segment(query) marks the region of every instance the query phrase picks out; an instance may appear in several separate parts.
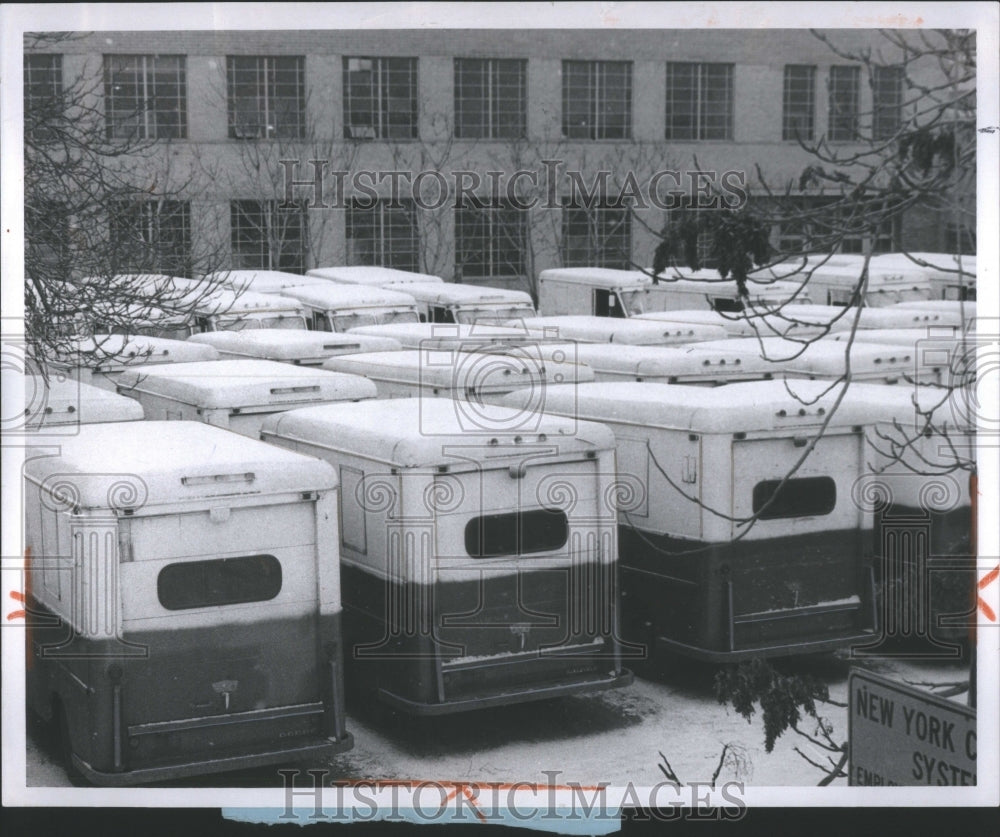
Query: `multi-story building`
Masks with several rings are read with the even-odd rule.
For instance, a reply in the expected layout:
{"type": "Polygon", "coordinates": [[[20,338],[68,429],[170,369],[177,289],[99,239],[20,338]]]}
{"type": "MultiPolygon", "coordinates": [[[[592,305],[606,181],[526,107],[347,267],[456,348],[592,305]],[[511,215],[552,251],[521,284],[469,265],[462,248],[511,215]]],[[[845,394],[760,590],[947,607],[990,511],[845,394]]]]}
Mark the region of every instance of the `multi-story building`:
{"type": "MultiPolygon", "coordinates": [[[[301,270],[322,264],[383,264],[473,282],[520,285],[544,268],[560,265],[648,265],[676,193],[697,196],[697,185],[728,183],[730,195],[760,194],[762,183],[796,196],[801,172],[815,160],[798,142],[819,140],[848,150],[863,135],[890,138],[904,119],[904,72],[890,63],[869,75],[806,30],[409,30],[255,31],[99,32],[25,46],[26,101],[82,78],[98,79],[88,93],[102,113],[108,138],[138,137],[159,142],[150,201],[161,189],[171,200],[134,204],[133,232],[160,240],[166,272],[179,272],[202,241],[222,241],[232,267],[301,270]],[[588,194],[606,177],[607,191],[588,202],[588,194]],[[631,200],[615,203],[623,189],[631,200]]],[[[938,217],[913,213],[879,231],[874,249],[957,249],[956,232],[938,217]]],[[[879,36],[874,31],[842,30],[832,35],[846,51],[869,47],[879,36]]],[[[795,228],[774,229],[775,241],[794,247],[795,228]]],[[[861,250],[860,237],[841,246],[861,250]]]]}

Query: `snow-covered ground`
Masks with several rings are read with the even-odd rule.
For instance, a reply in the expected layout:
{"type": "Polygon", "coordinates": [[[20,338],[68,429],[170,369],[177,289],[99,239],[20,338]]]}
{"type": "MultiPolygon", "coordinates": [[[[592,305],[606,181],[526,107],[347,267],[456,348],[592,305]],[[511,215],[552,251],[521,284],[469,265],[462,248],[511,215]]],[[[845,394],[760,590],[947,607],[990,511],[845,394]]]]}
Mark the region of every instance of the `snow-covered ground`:
{"type": "MultiPolygon", "coordinates": [[[[663,752],[681,783],[710,781],[726,744],[737,758],[727,761],[719,775],[718,782],[745,781],[748,786],[814,786],[824,775],[795,752],[795,746],[821,763],[826,756],[792,731],[779,738],[772,753],[765,753],[763,724],[758,711],[750,723],[715,699],[712,686],[716,667],[678,660],[650,679],[637,678],[631,686],[605,693],[544,701],[415,722],[382,711],[349,714],[348,727],[355,737],[355,748],[324,765],[295,765],[303,768],[328,767],[331,779],[393,779],[480,782],[570,783],[651,786],[665,779],[658,766],[663,752]]],[[[919,684],[967,680],[968,666],[956,663],[888,659],[852,661],[844,653],[785,661],[782,670],[814,675],[828,685],[832,700],[847,703],[847,676],[852,665],[860,665],[893,678],[919,684]]],[[[70,784],[45,736],[29,726],[27,772],[28,786],[65,786],[70,784]]],[[[233,787],[281,786],[276,767],[175,782],[172,786],[233,787]]],[[[847,708],[823,703],[818,712],[832,724],[832,738],[839,743],[847,738],[847,708]]],[[[812,721],[806,720],[800,727],[811,731],[812,721]]],[[[846,785],[846,779],[837,779],[834,785],[846,785]]]]}

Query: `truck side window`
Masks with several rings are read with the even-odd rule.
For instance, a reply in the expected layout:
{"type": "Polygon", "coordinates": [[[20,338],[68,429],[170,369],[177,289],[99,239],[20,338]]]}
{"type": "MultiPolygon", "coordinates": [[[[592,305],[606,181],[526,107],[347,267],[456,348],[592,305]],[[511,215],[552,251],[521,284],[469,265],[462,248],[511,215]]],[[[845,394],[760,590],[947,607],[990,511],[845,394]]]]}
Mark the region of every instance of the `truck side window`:
{"type": "Polygon", "coordinates": [[[723,313],[738,313],[744,310],[744,304],[740,299],[727,297],[716,297],[713,301],[713,307],[716,312],[723,313]]]}
{"type": "Polygon", "coordinates": [[[481,558],[522,555],[560,549],[568,540],[568,520],[564,511],[557,509],[537,509],[528,511],[487,515],[470,519],[465,528],[465,550],[471,557],[481,558]]]}
{"type": "Polygon", "coordinates": [[[430,321],[433,323],[455,323],[455,319],[452,311],[445,307],[437,306],[430,309],[430,321]]]}
{"type": "Polygon", "coordinates": [[[625,318],[626,314],[615,293],[606,289],[600,288],[594,290],[594,312],[595,316],[611,317],[616,318],[625,318]]]}
{"type": "Polygon", "coordinates": [[[311,315],[311,320],[310,329],[316,331],[331,331],[325,312],[314,311],[311,315]]]}
{"type": "Polygon", "coordinates": [[[767,480],[757,483],[753,489],[753,514],[759,513],[762,520],[826,515],[834,510],[836,503],[836,482],[830,477],[791,478],[778,490],[781,480],[767,480]],[[772,503],[764,509],[765,504],[773,499],[772,503]]]}
{"type": "Polygon", "coordinates": [[[159,573],[157,579],[157,595],[162,606],[168,610],[178,610],[265,601],[275,598],[282,588],[282,570],[280,562],[273,555],[261,554],[241,557],[180,562],[166,565],[159,573]]]}

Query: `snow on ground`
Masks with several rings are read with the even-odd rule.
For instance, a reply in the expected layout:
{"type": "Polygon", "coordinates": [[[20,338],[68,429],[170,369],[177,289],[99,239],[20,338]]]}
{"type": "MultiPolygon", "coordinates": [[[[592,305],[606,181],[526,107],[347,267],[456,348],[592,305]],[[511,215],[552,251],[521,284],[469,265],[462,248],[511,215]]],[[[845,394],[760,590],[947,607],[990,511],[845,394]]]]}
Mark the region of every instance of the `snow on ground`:
{"type": "MultiPolygon", "coordinates": [[[[665,780],[658,766],[661,751],[682,783],[710,781],[724,745],[729,744],[741,757],[738,764],[727,763],[717,781],[745,781],[748,786],[814,786],[823,775],[794,752],[794,746],[821,762],[824,755],[791,730],[779,738],[772,753],[765,753],[763,725],[758,711],[750,723],[714,699],[712,683],[716,667],[675,660],[663,671],[618,690],[416,721],[379,710],[349,713],[348,728],[355,736],[354,749],[333,759],[329,765],[296,765],[302,768],[328,767],[331,779],[393,779],[480,782],[550,782],[551,771],[558,771],[552,782],[649,786],[665,780]]],[[[956,663],[892,659],[864,660],[864,667],[910,683],[951,682],[967,679],[968,666],[956,663]]],[[[828,684],[831,699],[847,703],[847,677],[852,664],[845,654],[808,657],[783,662],[782,669],[812,675],[828,684]]],[[[68,786],[51,743],[35,727],[28,727],[28,786],[68,786]]],[[[276,767],[179,781],[165,786],[236,787],[281,786],[276,767]]],[[[826,704],[818,710],[833,726],[832,738],[839,743],[847,738],[847,708],[826,704]]],[[[808,719],[801,728],[812,729],[808,719]]],[[[833,783],[846,786],[846,778],[833,783]]]]}

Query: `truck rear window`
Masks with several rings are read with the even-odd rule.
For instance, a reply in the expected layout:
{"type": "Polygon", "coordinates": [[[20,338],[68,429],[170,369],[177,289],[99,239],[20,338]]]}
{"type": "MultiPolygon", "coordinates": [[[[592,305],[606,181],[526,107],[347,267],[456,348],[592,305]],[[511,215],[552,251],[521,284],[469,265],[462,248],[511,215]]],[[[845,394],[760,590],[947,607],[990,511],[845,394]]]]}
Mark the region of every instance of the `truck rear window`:
{"type": "Polygon", "coordinates": [[[565,513],[557,509],[538,509],[522,512],[504,513],[477,517],[470,520],[465,527],[465,547],[468,554],[475,558],[524,555],[560,549],[568,540],[568,521],[565,513]]]}
{"type": "Polygon", "coordinates": [[[282,584],[282,571],[280,562],[273,555],[261,554],[241,557],[181,562],[167,565],[158,574],[157,591],[160,604],[169,611],[272,600],[279,594],[282,584]]]}
{"type": "Polygon", "coordinates": [[[762,520],[826,515],[833,511],[836,504],[836,483],[831,477],[791,478],[778,490],[781,480],[768,480],[757,483],[753,490],[753,514],[759,514],[762,520]],[[774,500],[764,509],[773,496],[774,500]]]}

